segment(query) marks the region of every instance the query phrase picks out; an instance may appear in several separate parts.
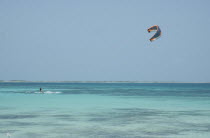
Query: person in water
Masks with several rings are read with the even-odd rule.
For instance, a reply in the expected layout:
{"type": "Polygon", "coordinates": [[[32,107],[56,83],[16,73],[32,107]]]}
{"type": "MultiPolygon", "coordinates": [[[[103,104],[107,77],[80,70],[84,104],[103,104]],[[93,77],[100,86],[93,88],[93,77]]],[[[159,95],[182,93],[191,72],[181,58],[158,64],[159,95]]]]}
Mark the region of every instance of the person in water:
{"type": "Polygon", "coordinates": [[[42,88],[40,88],[40,92],[42,92],[42,88]]]}

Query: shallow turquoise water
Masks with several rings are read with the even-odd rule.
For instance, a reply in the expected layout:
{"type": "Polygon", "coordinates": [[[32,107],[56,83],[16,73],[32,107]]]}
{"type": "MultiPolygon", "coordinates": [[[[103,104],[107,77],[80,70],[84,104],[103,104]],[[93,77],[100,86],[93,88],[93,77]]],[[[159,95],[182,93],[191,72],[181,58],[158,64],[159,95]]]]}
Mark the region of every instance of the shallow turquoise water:
{"type": "Polygon", "coordinates": [[[169,137],[210,138],[210,84],[183,84],[167,83],[163,84],[153,83],[149,84],[133,83],[0,83],[0,138],[7,138],[7,132],[13,138],[100,138],[142,138],[169,137]],[[44,93],[39,93],[39,87],[43,88],[44,93]]]}

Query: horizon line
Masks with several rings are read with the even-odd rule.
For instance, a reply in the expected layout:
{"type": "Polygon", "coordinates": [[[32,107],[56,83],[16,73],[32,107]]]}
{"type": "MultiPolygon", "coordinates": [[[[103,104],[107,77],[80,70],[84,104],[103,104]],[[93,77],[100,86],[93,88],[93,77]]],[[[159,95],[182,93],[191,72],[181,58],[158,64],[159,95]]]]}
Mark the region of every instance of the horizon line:
{"type": "Polygon", "coordinates": [[[0,80],[0,84],[2,82],[30,82],[39,83],[37,82],[42,83],[48,83],[46,82],[54,83],[210,83],[210,82],[192,82],[188,81],[190,82],[185,81],[187,82],[183,81],[37,81],[21,80],[0,80]]]}

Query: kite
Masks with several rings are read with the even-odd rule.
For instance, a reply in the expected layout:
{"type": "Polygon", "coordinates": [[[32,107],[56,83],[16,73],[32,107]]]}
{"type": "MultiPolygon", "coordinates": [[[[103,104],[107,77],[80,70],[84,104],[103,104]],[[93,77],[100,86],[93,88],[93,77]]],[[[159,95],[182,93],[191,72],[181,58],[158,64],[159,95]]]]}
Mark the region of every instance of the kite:
{"type": "Polygon", "coordinates": [[[156,32],[153,37],[150,38],[150,40],[151,42],[155,40],[160,37],[162,33],[158,25],[155,25],[151,27],[148,29],[149,34],[151,31],[156,31],[156,32]]]}

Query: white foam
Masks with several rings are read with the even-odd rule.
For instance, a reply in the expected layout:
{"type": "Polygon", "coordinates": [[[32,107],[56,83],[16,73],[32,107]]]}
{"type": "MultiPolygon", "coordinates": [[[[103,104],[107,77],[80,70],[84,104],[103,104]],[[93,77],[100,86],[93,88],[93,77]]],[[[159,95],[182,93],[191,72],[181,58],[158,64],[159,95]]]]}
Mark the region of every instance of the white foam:
{"type": "Polygon", "coordinates": [[[6,136],[9,138],[11,137],[11,134],[10,133],[6,133],[6,136]]]}
{"type": "Polygon", "coordinates": [[[50,91],[46,91],[44,92],[35,92],[33,93],[37,93],[44,94],[42,93],[47,94],[58,94],[63,92],[56,92],[50,91]]]}
{"type": "Polygon", "coordinates": [[[43,93],[52,94],[56,94],[61,93],[63,92],[57,92],[47,91],[43,93]]]}

